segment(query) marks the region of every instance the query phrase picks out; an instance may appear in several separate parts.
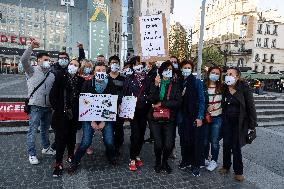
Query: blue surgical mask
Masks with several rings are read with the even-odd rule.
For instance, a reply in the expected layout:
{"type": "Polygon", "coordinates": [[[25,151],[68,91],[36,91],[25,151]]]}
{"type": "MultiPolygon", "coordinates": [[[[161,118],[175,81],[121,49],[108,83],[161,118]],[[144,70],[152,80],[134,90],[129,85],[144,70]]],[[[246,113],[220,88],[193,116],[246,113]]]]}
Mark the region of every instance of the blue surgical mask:
{"type": "Polygon", "coordinates": [[[74,75],[72,74],[76,74],[78,70],[78,67],[77,67],[73,65],[69,65],[68,68],[68,73],[74,75]]]}
{"type": "Polygon", "coordinates": [[[83,71],[85,75],[89,75],[91,73],[92,69],[88,67],[85,67],[83,71]]]}
{"type": "Polygon", "coordinates": [[[59,61],[58,61],[60,66],[63,68],[66,68],[68,66],[69,62],[67,59],[59,59],[59,61]]]}
{"type": "Polygon", "coordinates": [[[220,77],[220,75],[214,74],[210,74],[209,77],[210,80],[214,82],[218,81],[220,77]]]}
{"type": "Polygon", "coordinates": [[[191,69],[182,69],[182,75],[185,77],[187,77],[191,75],[192,71],[191,69]]]}
{"type": "Polygon", "coordinates": [[[43,61],[42,65],[41,66],[42,68],[46,70],[49,69],[50,69],[50,62],[48,61],[43,61]]]}
{"type": "Polygon", "coordinates": [[[118,64],[115,63],[111,65],[111,70],[112,72],[116,72],[119,71],[120,67],[118,64]]]}
{"type": "Polygon", "coordinates": [[[162,75],[164,76],[162,77],[168,78],[172,78],[172,70],[167,70],[163,71],[162,75]]]}
{"type": "Polygon", "coordinates": [[[225,76],[225,81],[226,85],[230,86],[235,84],[236,82],[236,78],[232,76],[225,76]]]}
{"type": "Polygon", "coordinates": [[[179,66],[178,63],[173,63],[173,65],[174,69],[178,69],[179,66]]]}

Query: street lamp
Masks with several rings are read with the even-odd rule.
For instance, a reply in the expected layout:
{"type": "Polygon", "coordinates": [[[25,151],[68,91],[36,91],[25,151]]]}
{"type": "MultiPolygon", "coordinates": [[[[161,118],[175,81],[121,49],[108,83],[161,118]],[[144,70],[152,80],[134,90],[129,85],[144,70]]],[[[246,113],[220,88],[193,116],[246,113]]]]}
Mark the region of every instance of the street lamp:
{"type": "MultiPolygon", "coordinates": [[[[126,44],[127,40],[126,38],[128,37],[127,33],[126,35],[124,31],[123,34],[121,36],[123,37],[124,41],[124,53],[122,65],[126,60],[127,47],[126,49],[127,42],[126,44]]],[[[120,66],[123,67],[123,65],[120,66]]]]}
{"type": "Polygon", "coordinates": [[[198,59],[197,72],[197,76],[200,80],[201,78],[201,74],[202,58],[203,41],[204,33],[205,17],[205,10],[206,0],[203,0],[202,3],[201,19],[200,30],[200,34],[198,50],[198,59]]]}

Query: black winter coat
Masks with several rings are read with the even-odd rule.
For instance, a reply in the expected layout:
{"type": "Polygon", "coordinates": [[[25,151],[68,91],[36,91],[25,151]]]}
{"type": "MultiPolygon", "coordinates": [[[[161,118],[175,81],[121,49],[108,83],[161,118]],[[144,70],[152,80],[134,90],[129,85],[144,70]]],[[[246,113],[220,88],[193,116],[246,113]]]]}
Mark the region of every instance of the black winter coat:
{"type": "MultiPolygon", "coordinates": [[[[236,98],[240,103],[239,125],[239,137],[240,145],[242,146],[246,145],[246,138],[249,129],[254,130],[257,125],[257,118],[254,100],[252,91],[248,84],[246,82],[242,81],[238,81],[236,85],[236,92],[234,95],[236,98]]],[[[227,110],[226,107],[225,96],[226,92],[229,92],[228,86],[225,86],[225,87],[223,94],[222,107],[223,113],[224,117],[227,110]]]]}
{"type": "MultiPolygon", "coordinates": [[[[167,85],[165,91],[164,99],[161,101],[160,100],[160,87],[156,86],[153,82],[151,85],[149,98],[149,102],[152,104],[157,104],[158,102],[162,102],[161,103],[161,107],[168,108],[170,109],[170,121],[175,121],[176,117],[177,111],[180,107],[181,106],[182,98],[180,87],[178,83],[172,81],[172,88],[170,92],[169,99],[167,99],[167,96],[170,84],[167,85]]],[[[153,117],[153,108],[151,108],[150,113],[150,119],[154,118],[153,117]]]]}

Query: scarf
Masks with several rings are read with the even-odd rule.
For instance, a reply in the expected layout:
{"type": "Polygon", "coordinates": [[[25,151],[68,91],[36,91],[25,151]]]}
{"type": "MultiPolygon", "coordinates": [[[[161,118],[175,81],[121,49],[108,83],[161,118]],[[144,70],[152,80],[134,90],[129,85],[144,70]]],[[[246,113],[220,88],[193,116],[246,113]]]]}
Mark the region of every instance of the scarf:
{"type": "Polygon", "coordinates": [[[98,82],[96,81],[95,78],[92,80],[92,87],[94,82],[95,82],[95,88],[96,92],[100,94],[103,93],[106,88],[108,83],[108,79],[102,80],[104,81],[98,82]]]}
{"type": "Polygon", "coordinates": [[[144,72],[140,74],[134,73],[134,77],[137,79],[139,87],[141,88],[143,84],[143,82],[146,76],[146,75],[144,72]]]}
{"type": "Polygon", "coordinates": [[[160,100],[161,102],[164,98],[166,91],[166,87],[170,82],[170,80],[163,80],[162,78],[160,85],[160,100]]]}

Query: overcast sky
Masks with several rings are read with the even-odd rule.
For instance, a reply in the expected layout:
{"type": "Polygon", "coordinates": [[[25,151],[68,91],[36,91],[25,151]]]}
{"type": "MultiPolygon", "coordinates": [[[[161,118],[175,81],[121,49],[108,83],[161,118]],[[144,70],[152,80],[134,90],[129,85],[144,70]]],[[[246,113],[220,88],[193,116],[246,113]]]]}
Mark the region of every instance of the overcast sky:
{"type": "MultiPolygon", "coordinates": [[[[196,14],[198,10],[201,5],[202,0],[175,0],[174,14],[173,14],[171,18],[172,22],[175,21],[181,22],[184,25],[188,28],[189,26],[193,26],[194,21],[196,14]]],[[[259,6],[262,8],[260,9],[270,9],[268,8],[275,9],[279,9],[283,17],[284,17],[284,0],[251,0],[253,1],[257,1],[259,6]]]]}

